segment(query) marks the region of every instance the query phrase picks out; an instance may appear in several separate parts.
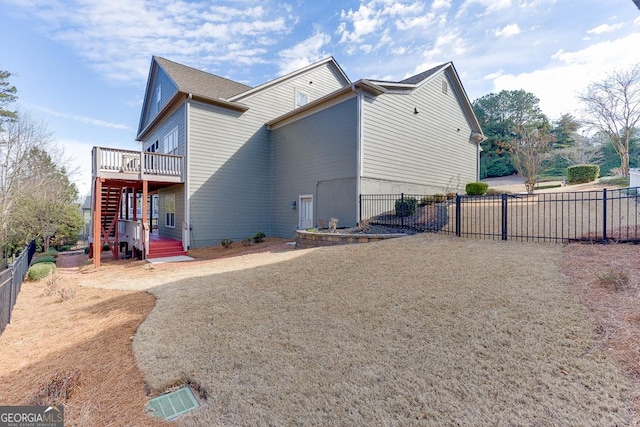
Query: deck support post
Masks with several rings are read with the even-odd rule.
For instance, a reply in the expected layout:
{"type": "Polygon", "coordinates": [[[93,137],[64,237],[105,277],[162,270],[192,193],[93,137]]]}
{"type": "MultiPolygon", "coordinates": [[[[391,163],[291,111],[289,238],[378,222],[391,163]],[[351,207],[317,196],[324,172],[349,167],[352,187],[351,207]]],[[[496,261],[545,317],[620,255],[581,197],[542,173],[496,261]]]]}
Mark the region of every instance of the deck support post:
{"type": "Polygon", "coordinates": [[[142,229],[143,253],[143,259],[146,259],[146,257],[148,250],[147,250],[149,243],[147,240],[147,234],[146,232],[149,228],[147,221],[148,221],[148,205],[147,201],[148,197],[148,181],[143,179],[142,184],[142,201],[141,199],[142,207],[142,219],[141,217],[142,225],[142,229]]]}
{"type": "Polygon", "coordinates": [[[102,220],[101,216],[102,194],[102,179],[96,177],[94,187],[95,185],[93,215],[93,264],[95,268],[100,267],[101,255],[102,248],[101,245],[101,224],[102,220]]]}

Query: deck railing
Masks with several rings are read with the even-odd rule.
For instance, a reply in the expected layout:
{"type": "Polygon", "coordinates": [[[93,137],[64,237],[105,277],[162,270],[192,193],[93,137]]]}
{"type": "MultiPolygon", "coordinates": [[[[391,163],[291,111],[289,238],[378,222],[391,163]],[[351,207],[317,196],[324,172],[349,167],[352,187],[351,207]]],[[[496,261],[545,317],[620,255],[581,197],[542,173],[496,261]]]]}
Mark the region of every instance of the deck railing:
{"type": "Polygon", "coordinates": [[[149,152],[118,149],[99,147],[93,147],[93,168],[94,176],[100,176],[106,174],[138,174],[141,180],[146,177],[167,177],[182,178],[183,170],[183,157],[175,155],[149,152]]]}

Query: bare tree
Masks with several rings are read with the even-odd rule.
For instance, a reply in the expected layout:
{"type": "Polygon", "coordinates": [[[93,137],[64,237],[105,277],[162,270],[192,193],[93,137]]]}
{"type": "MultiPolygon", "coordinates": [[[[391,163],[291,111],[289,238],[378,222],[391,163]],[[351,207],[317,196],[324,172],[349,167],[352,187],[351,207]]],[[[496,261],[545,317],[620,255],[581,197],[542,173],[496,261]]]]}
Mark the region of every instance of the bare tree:
{"type": "Polygon", "coordinates": [[[603,156],[600,149],[592,140],[593,139],[582,135],[576,135],[574,145],[556,150],[555,154],[566,161],[570,165],[589,164],[598,163],[602,160],[603,156]]]}
{"type": "Polygon", "coordinates": [[[44,123],[34,119],[27,112],[19,112],[14,120],[5,122],[5,127],[0,133],[0,243],[6,243],[8,232],[7,226],[16,201],[20,196],[34,190],[34,182],[28,178],[34,174],[30,167],[31,156],[36,148],[45,152],[54,150],[51,144],[52,137],[44,123]]]}
{"type": "Polygon", "coordinates": [[[622,176],[629,177],[629,144],[634,130],[640,121],[640,63],[632,68],[624,71],[617,71],[609,75],[603,81],[591,83],[586,90],[578,96],[584,106],[585,122],[606,135],[620,157],[622,176]]]}
{"type": "Polygon", "coordinates": [[[548,149],[550,143],[554,140],[554,136],[549,133],[548,127],[540,126],[518,126],[517,129],[518,138],[512,141],[510,148],[515,165],[520,175],[523,177],[526,189],[529,194],[533,193],[536,182],[543,167],[543,162],[549,158],[548,149]]]}

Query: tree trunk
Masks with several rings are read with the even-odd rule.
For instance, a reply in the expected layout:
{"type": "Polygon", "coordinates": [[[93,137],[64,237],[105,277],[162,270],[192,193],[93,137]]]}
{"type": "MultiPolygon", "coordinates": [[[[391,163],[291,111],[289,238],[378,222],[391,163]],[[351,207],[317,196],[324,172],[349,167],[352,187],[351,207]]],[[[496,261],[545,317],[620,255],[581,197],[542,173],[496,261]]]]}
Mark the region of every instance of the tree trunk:
{"type": "Polygon", "coordinates": [[[626,178],[629,177],[629,156],[628,151],[624,151],[620,154],[621,164],[621,168],[620,166],[622,176],[626,178]]]}

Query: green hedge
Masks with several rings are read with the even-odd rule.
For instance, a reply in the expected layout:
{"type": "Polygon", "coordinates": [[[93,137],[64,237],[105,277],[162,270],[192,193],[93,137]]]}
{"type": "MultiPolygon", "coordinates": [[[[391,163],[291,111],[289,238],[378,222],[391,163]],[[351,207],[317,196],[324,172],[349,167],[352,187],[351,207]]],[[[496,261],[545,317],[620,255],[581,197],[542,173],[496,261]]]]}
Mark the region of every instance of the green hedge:
{"type": "Polygon", "coordinates": [[[44,262],[45,263],[40,263],[30,266],[27,273],[27,280],[32,281],[36,281],[40,280],[57,271],[56,265],[54,263],[50,263],[44,262]]]}
{"type": "Polygon", "coordinates": [[[574,184],[585,183],[595,181],[598,177],[600,169],[598,165],[576,165],[574,166],[569,166],[567,169],[567,182],[570,184],[574,184]]]}
{"type": "Polygon", "coordinates": [[[466,184],[465,188],[466,194],[471,196],[478,195],[484,195],[487,191],[489,187],[490,186],[486,183],[478,182],[473,182],[466,184]]]}
{"type": "Polygon", "coordinates": [[[56,263],[56,261],[55,257],[51,255],[43,254],[44,255],[39,255],[33,258],[32,262],[31,263],[32,265],[42,263],[56,263]]]}
{"type": "Polygon", "coordinates": [[[396,216],[409,216],[415,214],[418,203],[417,199],[413,197],[406,197],[403,199],[397,199],[395,202],[395,210],[396,216]]]}

